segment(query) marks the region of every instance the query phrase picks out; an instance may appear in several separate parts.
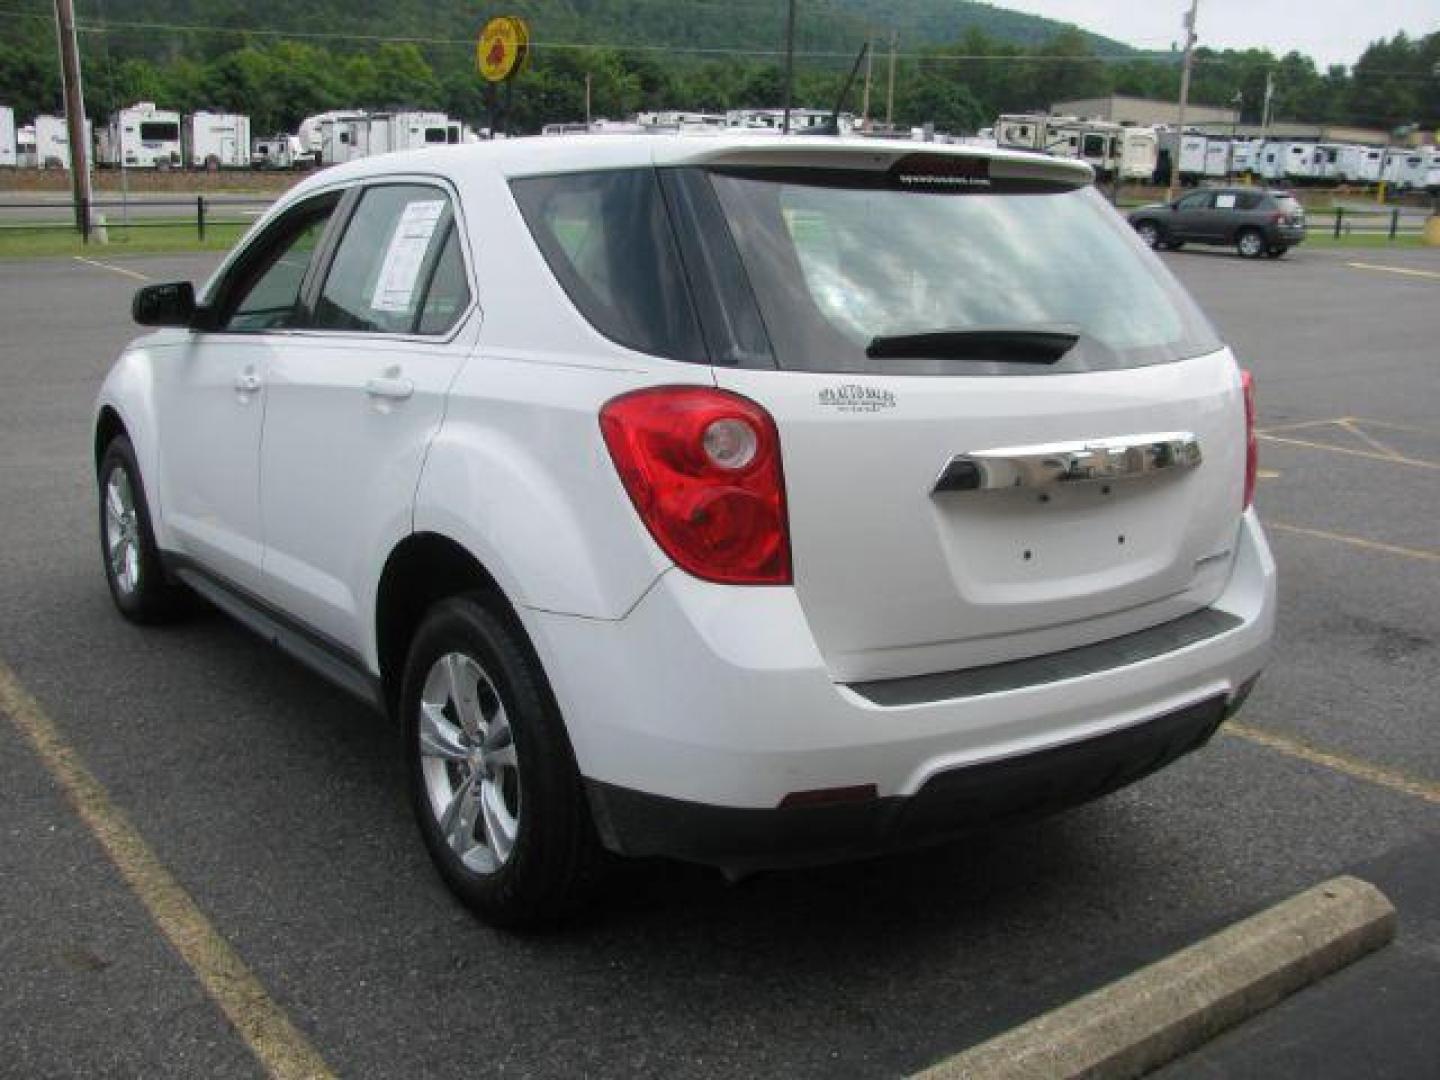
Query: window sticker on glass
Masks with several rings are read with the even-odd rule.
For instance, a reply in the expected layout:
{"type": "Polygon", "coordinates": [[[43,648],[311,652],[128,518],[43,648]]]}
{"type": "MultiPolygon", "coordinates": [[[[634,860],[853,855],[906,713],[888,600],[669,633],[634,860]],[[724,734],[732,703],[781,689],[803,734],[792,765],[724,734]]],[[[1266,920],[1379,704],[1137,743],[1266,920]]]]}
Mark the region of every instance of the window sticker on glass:
{"type": "Polygon", "coordinates": [[[374,290],[371,306],[375,311],[404,312],[410,308],[418,277],[430,242],[446,205],[445,199],[410,202],[400,217],[390,241],[374,290]]]}
{"type": "Polygon", "coordinates": [[[1220,194],[1216,196],[1216,201],[1215,205],[1217,209],[1233,209],[1236,204],[1236,195],[1232,193],[1230,194],[1220,194]]]}

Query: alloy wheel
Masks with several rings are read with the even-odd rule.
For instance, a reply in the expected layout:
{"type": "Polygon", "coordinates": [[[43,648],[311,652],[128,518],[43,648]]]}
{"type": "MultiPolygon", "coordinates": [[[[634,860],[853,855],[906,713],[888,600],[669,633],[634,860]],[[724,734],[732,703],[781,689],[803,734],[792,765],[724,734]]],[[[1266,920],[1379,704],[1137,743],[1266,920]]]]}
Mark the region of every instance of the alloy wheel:
{"type": "Polygon", "coordinates": [[[111,471],[106,481],[105,494],[105,540],[108,563],[117,589],[125,596],[133,595],[139,586],[141,570],[141,555],[139,525],[133,490],[127,470],[117,467],[111,471]]]}
{"type": "Polygon", "coordinates": [[[508,716],[494,682],[474,658],[454,651],[438,658],[428,671],[421,694],[418,734],[422,773],[430,810],[445,842],[460,861],[471,871],[489,875],[501,869],[511,856],[520,831],[521,795],[517,753],[508,716]]]}

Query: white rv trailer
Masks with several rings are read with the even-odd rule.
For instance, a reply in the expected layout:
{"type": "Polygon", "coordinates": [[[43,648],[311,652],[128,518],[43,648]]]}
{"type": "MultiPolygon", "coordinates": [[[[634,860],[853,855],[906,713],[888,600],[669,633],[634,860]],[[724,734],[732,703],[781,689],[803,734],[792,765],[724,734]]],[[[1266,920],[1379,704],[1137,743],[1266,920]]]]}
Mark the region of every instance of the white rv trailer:
{"type": "Polygon", "coordinates": [[[1208,179],[1222,179],[1230,175],[1232,164],[1231,160],[1232,144],[1227,139],[1209,138],[1206,145],[1203,175],[1208,179]]]}
{"type": "Polygon", "coordinates": [[[181,116],[177,111],[159,109],[153,102],[139,102],[112,115],[101,144],[104,153],[102,164],[130,168],[151,168],[166,169],[180,166],[183,161],[181,138],[181,116]]]}
{"type": "Polygon", "coordinates": [[[1314,146],[1312,157],[1313,179],[1324,181],[1340,179],[1340,156],[1345,147],[1337,143],[1319,143],[1314,146]]]}
{"type": "Polygon", "coordinates": [[[200,111],[185,117],[182,127],[183,158],[186,167],[211,170],[249,167],[251,154],[250,119],[247,115],[200,111]]]}
{"type": "MultiPolygon", "coordinates": [[[[33,126],[34,165],[40,169],[53,168],[69,169],[71,160],[67,125],[64,116],[43,115],[36,116],[33,126]]],[[[93,126],[88,119],[85,124],[87,145],[93,145],[93,126]]]]}
{"type": "MultiPolygon", "coordinates": [[[[725,115],[725,126],[733,128],[782,130],[784,125],[784,109],[742,109],[729,111],[725,115]]],[[[790,113],[790,129],[792,133],[803,133],[824,127],[830,122],[831,114],[828,110],[805,108],[791,108],[790,113]]],[[[689,115],[698,119],[694,123],[680,126],[689,130],[713,127],[712,119],[707,114],[695,113],[689,115]]],[[[848,133],[854,129],[854,114],[842,112],[838,118],[838,125],[841,133],[848,133]]],[[[651,115],[662,116],[666,113],[657,113],[651,115]]]]}
{"type": "Polygon", "coordinates": [[[317,164],[322,160],[323,151],[324,125],[328,122],[340,120],[348,122],[368,115],[362,110],[334,110],[307,117],[300,123],[296,135],[301,145],[302,153],[310,155],[317,164]]]}
{"type": "Polygon", "coordinates": [[[1041,151],[1059,157],[1075,158],[1087,162],[1102,176],[1120,175],[1128,180],[1150,176],[1154,172],[1159,143],[1154,129],[1125,127],[1109,121],[1088,120],[1071,116],[1050,116],[1035,114],[1007,114],[999,117],[993,130],[996,144],[1001,147],[1041,151]]]}
{"type": "Polygon", "coordinates": [[[32,124],[19,127],[16,134],[17,154],[17,165],[22,168],[36,168],[37,164],[35,126],[32,124]]]}
{"type": "Polygon", "coordinates": [[[319,147],[317,161],[324,165],[337,164],[366,157],[370,152],[370,117],[365,114],[339,114],[326,117],[319,122],[319,147]]]}
{"type": "Polygon", "coordinates": [[[1317,177],[1316,152],[1316,143],[1292,141],[1283,143],[1283,169],[1279,179],[1292,180],[1309,180],[1317,177]]]}
{"type": "Polygon", "coordinates": [[[1231,145],[1231,172],[1235,175],[1242,175],[1256,171],[1260,149],[1263,144],[1261,140],[1236,139],[1231,145]]]}
{"type": "Polygon", "coordinates": [[[1359,145],[1346,145],[1341,147],[1338,155],[1336,176],[1341,182],[1348,183],[1373,184],[1379,181],[1385,154],[1385,149],[1359,145]]]}
{"type": "Polygon", "coordinates": [[[1159,142],[1155,129],[1146,127],[1124,127],[1120,135],[1119,174],[1123,180],[1150,180],[1158,166],[1159,142]]]}
{"type": "Polygon", "coordinates": [[[461,127],[442,112],[400,112],[377,118],[372,119],[371,154],[439,145],[454,144],[461,142],[461,127]],[[378,122],[385,130],[383,138],[375,130],[378,122]]]}
{"type": "Polygon", "coordinates": [[[1205,176],[1207,148],[1209,141],[1205,135],[1193,133],[1186,134],[1182,133],[1178,138],[1178,154],[1175,158],[1181,178],[1195,180],[1205,176]]]}
{"type": "Polygon", "coordinates": [[[278,134],[270,138],[254,140],[250,159],[252,167],[258,169],[292,169],[304,164],[313,164],[313,158],[303,150],[299,137],[294,135],[278,134]]]}
{"type": "Polygon", "coordinates": [[[18,165],[18,148],[13,108],[7,106],[0,106],[0,167],[14,167],[18,165]]]}

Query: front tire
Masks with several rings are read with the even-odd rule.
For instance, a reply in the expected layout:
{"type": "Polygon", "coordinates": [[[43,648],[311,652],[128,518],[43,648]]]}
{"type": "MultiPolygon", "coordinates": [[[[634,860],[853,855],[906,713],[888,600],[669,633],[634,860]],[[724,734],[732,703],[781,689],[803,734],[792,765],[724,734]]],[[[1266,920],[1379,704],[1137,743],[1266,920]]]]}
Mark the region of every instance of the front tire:
{"type": "Polygon", "coordinates": [[[183,586],[166,575],[154,537],[152,522],[138,464],[130,440],[122,435],[111,440],[103,454],[98,471],[100,544],[105,577],[115,606],[124,617],[140,625],[171,621],[183,612],[185,593],[183,586]]]}
{"type": "Polygon", "coordinates": [[[1160,228],[1154,221],[1143,220],[1135,224],[1135,230],[1142,242],[1152,249],[1160,248],[1163,238],[1160,228]]]}
{"type": "Polygon", "coordinates": [[[1267,247],[1263,234],[1259,230],[1251,229],[1245,229],[1236,237],[1236,250],[1241,257],[1253,259],[1265,254],[1267,247]]]}
{"type": "Polygon", "coordinates": [[[495,600],[480,593],[438,602],[422,622],[409,651],[401,694],[412,805],[425,845],[442,878],[457,897],[493,925],[515,929],[536,928],[570,915],[591,893],[602,853],[560,712],[541,667],[522,631],[495,600]]]}

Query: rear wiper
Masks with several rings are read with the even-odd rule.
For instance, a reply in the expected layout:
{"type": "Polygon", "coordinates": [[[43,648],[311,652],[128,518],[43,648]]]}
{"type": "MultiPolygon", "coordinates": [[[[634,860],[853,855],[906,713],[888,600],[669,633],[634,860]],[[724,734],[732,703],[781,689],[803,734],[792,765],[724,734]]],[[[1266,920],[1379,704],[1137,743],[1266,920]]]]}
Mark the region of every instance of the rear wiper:
{"type": "Polygon", "coordinates": [[[979,361],[1000,361],[1047,364],[1056,362],[1076,345],[1080,337],[1079,331],[1061,327],[980,327],[965,329],[947,329],[873,338],[865,350],[868,358],[895,358],[940,357],[979,361]]]}

